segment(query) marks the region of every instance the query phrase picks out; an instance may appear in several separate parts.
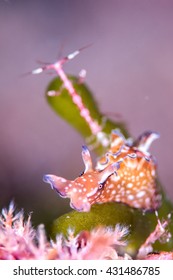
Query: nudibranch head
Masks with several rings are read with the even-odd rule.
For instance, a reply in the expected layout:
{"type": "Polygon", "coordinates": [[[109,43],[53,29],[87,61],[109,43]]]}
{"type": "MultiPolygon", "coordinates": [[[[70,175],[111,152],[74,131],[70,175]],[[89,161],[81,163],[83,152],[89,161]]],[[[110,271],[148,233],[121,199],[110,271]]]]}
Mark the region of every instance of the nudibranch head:
{"type": "Polygon", "coordinates": [[[158,139],[158,134],[150,131],[146,132],[139,137],[136,142],[131,143],[123,137],[119,131],[114,130],[112,132],[110,148],[104,156],[99,159],[95,168],[93,168],[90,152],[86,146],[82,146],[82,156],[85,167],[84,172],[82,175],[71,181],[54,175],[44,175],[44,181],[50,183],[53,189],[55,189],[61,196],[70,198],[70,203],[71,207],[79,211],[89,211],[92,204],[101,203],[112,202],[112,201],[125,203],[131,207],[147,210],[155,210],[161,205],[161,196],[157,187],[156,180],[156,161],[150,154],[148,150],[153,140],[158,139]]]}
{"type": "Polygon", "coordinates": [[[64,178],[49,174],[44,176],[43,180],[46,182],[51,184],[52,188],[58,192],[60,196],[70,198],[70,203],[71,207],[79,211],[89,211],[92,204],[94,204],[97,198],[100,194],[103,187],[106,181],[112,174],[116,174],[117,171],[120,166],[119,162],[112,163],[103,170],[101,171],[93,170],[91,157],[89,151],[86,146],[83,146],[82,151],[82,155],[85,167],[84,173],[73,181],[64,179],[64,178]]]}

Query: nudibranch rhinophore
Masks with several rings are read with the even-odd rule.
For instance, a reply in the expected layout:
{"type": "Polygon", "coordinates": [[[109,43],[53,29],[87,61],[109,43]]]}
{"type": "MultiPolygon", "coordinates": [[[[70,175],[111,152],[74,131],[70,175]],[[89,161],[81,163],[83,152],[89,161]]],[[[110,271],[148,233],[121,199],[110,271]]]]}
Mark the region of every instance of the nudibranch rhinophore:
{"type": "Polygon", "coordinates": [[[146,210],[156,210],[161,204],[161,195],[156,183],[156,162],[153,156],[148,151],[149,148],[152,142],[159,137],[158,133],[148,131],[144,133],[132,144],[127,140],[123,136],[118,130],[112,130],[110,147],[107,153],[98,160],[95,169],[93,166],[89,150],[86,146],[83,146],[82,151],[82,156],[85,167],[84,173],[73,181],[69,180],[49,174],[44,176],[44,181],[51,184],[52,188],[58,192],[60,196],[70,198],[70,203],[71,207],[79,211],[89,211],[92,205],[96,203],[117,202],[125,203],[131,207],[146,210]]]}

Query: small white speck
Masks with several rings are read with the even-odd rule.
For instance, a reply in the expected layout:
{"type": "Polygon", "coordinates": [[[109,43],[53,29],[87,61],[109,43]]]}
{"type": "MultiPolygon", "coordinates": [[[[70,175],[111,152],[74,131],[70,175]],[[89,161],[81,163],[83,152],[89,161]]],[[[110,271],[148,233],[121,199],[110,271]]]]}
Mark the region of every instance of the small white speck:
{"type": "Polygon", "coordinates": [[[56,96],[56,91],[52,90],[51,90],[47,92],[47,95],[50,96],[56,96]]]}
{"type": "Polygon", "coordinates": [[[83,79],[86,77],[86,70],[85,69],[81,69],[79,73],[79,77],[83,79]]]}
{"type": "Polygon", "coordinates": [[[134,202],[134,206],[137,208],[141,207],[139,206],[141,205],[137,202],[134,202]]]}
{"type": "Polygon", "coordinates": [[[142,172],[140,172],[139,176],[142,177],[144,176],[144,173],[142,172]]]}
{"type": "Polygon", "coordinates": [[[139,181],[139,176],[136,176],[136,181],[139,181]]]}
{"type": "Polygon", "coordinates": [[[150,198],[148,197],[146,197],[145,202],[147,206],[150,205],[150,198]]]}
{"type": "Polygon", "coordinates": [[[132,188],[133,186],[133,184],[132,183],[128,183],[127,186],[127,188],[132,188]]]}
{"type": "Polygon", "coordinates": [[[81,194],[82,190],[81,189],[78,190],[81,194]]]}
{"type": "Polygon", "coordinates": [[[145,195],[147,193],[145,191],[141,191],[137,193],[136,197],[140,198],[141,197],[145,195]]]}
{"type": "Polygon", "coordinates": [[[111,176],[111,181],[116,182],[120,179],[120,177],[116,175],[112,175],[114,176],[111,176]]]}
{"type": "Polygon", "coordinates": [[[122,191],[121,189],[121,195],[124,196],[125,194],[124,188],[122,191]]]}
{"type": "Polygon", "coordinates": [[[151,173],[151,174],[154,178],[155,174],[155,170],[153,169],[151,173]]]}
{"type": "Polygon", "coordinates": [[[73,192],[77,192],[77,188],[73,188],[73,192]]]}
{"type": "Polygon", "coordinates": [[[108,187],[110,188],[108,189],[113,189],[115,187],[114,184],[110,184],[108,187]]]}
{"type": "Polygon", "coordinates": [[[133,200],[134,198],[134,196],[133,195],[129,195],[128,198],[129,200],[133,200]]]}
{"type": "Polygon", "coordinates": [[[112,194],[116,194],[116,190],[112,190],[112,194]]]}
{"type": "Polygon", "coordinates": [[[43,69],[41,68],[36,68],[38,69],[34,69],[32,72],[32,74],[39,74],[43,72],[43,69]]]}
{"type": "Polygon", "coordinates": [[[83,191],[86,192],[88,190],[85,188],[83,188],[83,191]]]}
{"type": "Polygon", "coordinates": [[[68,55],[68,58],[69,60],[74,58],[75,56],[79,54],[79,50],[76,50],[76,51],[68,55]]]}
{"type": "Polygon", "coordinates": [[[86,179],[84,178],[83,177],[82,181],[86,182],[86,179]]]}
{"type": "Polygon", "coordinates": [[[130,194],[131,192],[131,190],[127,190],[126,193],[126,194],[130,194]]]}
{"type": "Polygon", "coordinates": [[[64,182],[62,183],[67,182],[67,180],[63,178],[61,178],[61,182],[64,182]]]}

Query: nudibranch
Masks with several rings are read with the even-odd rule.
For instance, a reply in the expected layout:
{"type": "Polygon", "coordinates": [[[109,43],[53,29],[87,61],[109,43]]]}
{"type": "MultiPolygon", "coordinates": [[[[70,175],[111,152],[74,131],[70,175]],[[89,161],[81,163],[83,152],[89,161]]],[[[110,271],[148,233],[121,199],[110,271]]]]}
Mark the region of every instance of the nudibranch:
{"type": "Polygon", "coordinates": [[[106,154],[98,160],[95,168],[93,168],[92,160],[88,148],[83,145],[82,152],[82,156],[85,167],[83,174],[74,180],[69,180],[49,174],[44,176],[44,181],[51,184],[52,188],[58,192],[60,196],[70,198],[70,203],[71,207],[79,211],[89,211],[92,205],[96,203],[117,202],[122,202],[134,208],[138,208],[146,210],[155,210],[161,205],[161,197],[156,182],[156,162],[153,156],[148,151],[149,148],[152,142],[160,136],[157,133],[150,131],[144,133],[133,143],[125,139],[119,131],[113,129],[111,136],[110,148],[106,154]]]}
{"type": "Polygon", "coordinates": [[[58,177],[54,175],[44,175],[43,180],[51,184],[52,188],[58,192],[60,196],[70,198],[70,206],[75,209],[79,211],[89,211],[92,204],[96,203],[96,199],[100,196],[105,183],[109,176],[116,173],[119,167],[119,162],[114,162],[109,165],[101,171],[94,170],[92,164],[90,153],[87,147],[83,145],[82,150],[82,157],[85,165],[85,169],[82,175],[78,177],[73,181],[67,180],[61,177],[58,177]]]}

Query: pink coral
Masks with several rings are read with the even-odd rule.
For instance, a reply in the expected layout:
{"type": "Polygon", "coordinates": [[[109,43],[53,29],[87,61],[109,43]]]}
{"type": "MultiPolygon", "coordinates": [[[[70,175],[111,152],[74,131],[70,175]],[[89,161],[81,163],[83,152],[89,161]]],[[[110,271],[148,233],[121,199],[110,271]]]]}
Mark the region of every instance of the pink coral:
{"type": "MultiPolygon", "coordinates": [[[[33,229],[31,223],[31,216],[25,222],[24,219],[23,210],[15,214],[15,209],[13,201],[8,208],[10,209],[3,209],[0,218],[0,260],[27,260],[31,259],[36,260],[104,260],[109,259],[113,260],[122,259],[132,259],[128,255],[124,253],[122,249],[126,244],[125,238],[128,233],[127,227],[118,225],[114,229],[109,227],[99,227],[90,231],[83,231],[75,236],[73,230],[69,229],[67,239],[62,235],[57,235],[56,240],[48,241],[45,231],[44,226],[40,224],[36,231],[33,229]]],[[[170,216],[169,218],[161,223],[159,219],[155,229],[141,246],[136,257],[138,259],[156,260],[157,259],[173,259],[173,252],[166,252],[154,253],[153,250],[152,245],[156,240],[160,240],[160,238],[164,238],[166,242],[170,238],[170,234],[166,230],[170,216]]]]}
{"type": "Polygon", "coordinates": [[[46,234],[43,225],[40,225],[37,230],[34,230],[31,225],[30,216],[26,222],[24,220],[23,212],[14,213],[15,210],[14,203],[11,203],[8,210],[3,208],[0,220],[0,260],[14,260],[21,259],[19,260],[32,259],[59,259],[63,260],[67,259],[71,260],[78,259],[117,259],[121,258],[114,247],[117,246],[123,246],[127,243],[122,239],[127,235],[128,231],[126,227],[122,227],[118,225],[113,229],[100,227],[90,232],[84,231],[75,236],[74,235],[72,230],[69,230],[67,239],[61,235],[57,235],[55,242],[47,240],[46,234]]]}
{"type": "Polygon", "coordinates": [[[21,211],[16,214],[14,214],[15,209],[13,201],[8,208],[10,209],[3,209],[2,214],[0,218],[0,259],[12,260],[21,259],[19,260],[28,259],[32,259],[43,258],[41,253],[44,245],[44,252],[45,250],[45,241],[42,240],[46,237],[42,233],[41,225],[38,229],[37,234],[38,246],[35,245],[36,239],[36,233],[32,227],[30,222],[31,217],[29,216],[26,222],[24,220],[23,211],[21,211]]]}
{"type": "Polygon", "coordinates": [[[143,259],[148,260],[173,260],[173,252],[161,252],[159,253],[153,253],[148,255],[143,259]]]}
{"type": "Polygon", "coordinates": [[[169,259],[173,259],[173,253],[169,252],[167,252],[153,253],[153,245],[155,242],[155,241],[159,240],[164,243],[170,241],[168,240],[172,237],[169,231],[166,230],[171,218],[171,214],[169,214],[166,220],[160,221],[158,218],[158,214],[156,211],[157,220],[157,224],[153,232],[152,231],[146,240],[140,247],[138,251],[137,258],[138,259],[150,259],[157,260],[161,259],[164,260],[169,259]]]}
{"type": "MultiPolygon", "coordinates": [[[[127,228],[118,225],[114,228],[116,229],[100,227],[91,231],[91,232],[86,231],[80,232],[75,238],[72,230],[69,231],[68,240],[64,239],[62,236],[58,236],[55,244],[53,245],[57,250],[59,254],[58,259],[74,259],[81,260],[115,259],[121,259],[117,252],[115,247],[123,246],[127,243],[122,239],[127,235],[128,231],[127,228]]],[[[126,256],[122,257],[126,259],[126,256]]]]}

